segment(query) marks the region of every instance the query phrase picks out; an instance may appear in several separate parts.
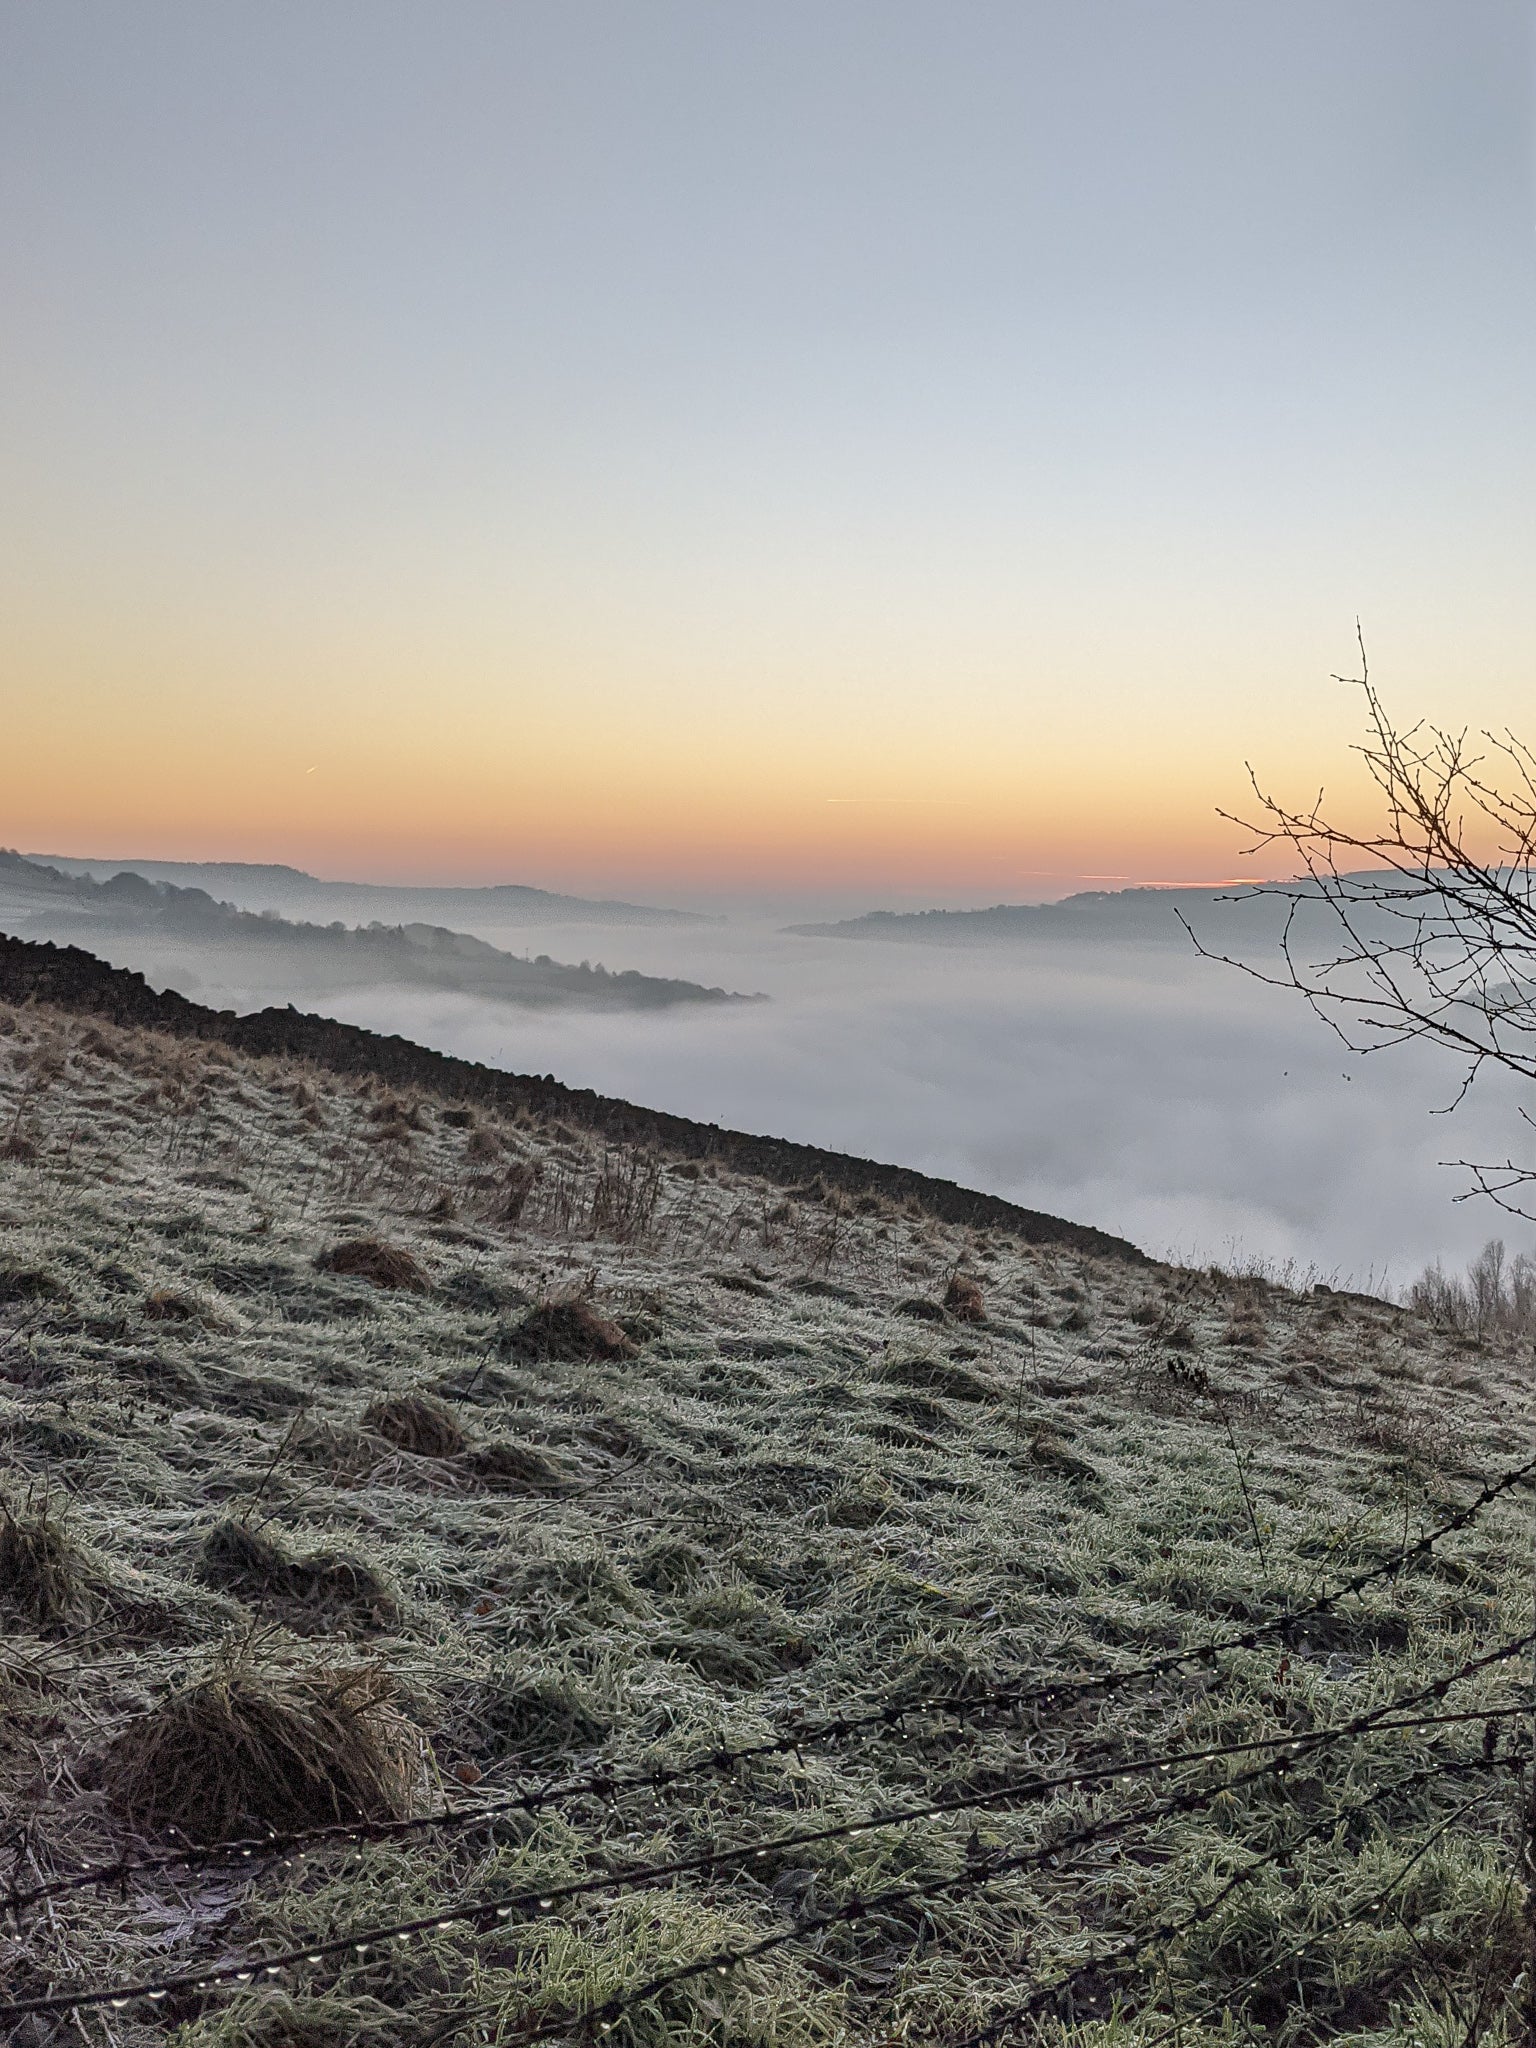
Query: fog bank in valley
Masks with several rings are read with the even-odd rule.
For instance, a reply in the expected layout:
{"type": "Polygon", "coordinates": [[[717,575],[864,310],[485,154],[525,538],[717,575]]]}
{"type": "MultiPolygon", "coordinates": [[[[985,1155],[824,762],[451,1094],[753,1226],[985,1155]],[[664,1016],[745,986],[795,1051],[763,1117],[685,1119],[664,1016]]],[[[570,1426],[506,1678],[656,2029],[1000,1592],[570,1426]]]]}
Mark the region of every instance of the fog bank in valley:
{"type": "MultiPolygon", "coordinates": [[[[1436,1255],[1459,1263],[1495,1231],[1523,1244],[1526,1235],[1484,1202],[1454,1203],[1467,1181],[1439,1160],[1505,1156],[1520,1134],[1509,1092],[1483,1084],[1453,1118],[1430,1113],[1451,1098],[1456,1077],[1441,1060],[1412,1050],[1352,1059],[1301,1003],[1198,956],[1188,942],[1053,942],[969,948],[858,944],[786,934],[780,920],[757,915],[715,927],[625,934],[624,961],[654,973],[768,991],[771,1003],[739,1011],[622,1018],[515,1015],[460,1000],[406,1002],[386,989],[337,1000],[336,1013],[464,1054],[737,1127],[792,1137],[918,1167],[1129,1236],[1150,1250],[1315,1266],[1323,1276],[1404,1283],[1436,1255]]],[[[544,927],[543,942],[568,954],[581,935],[544,927]]]]}
{"type": "MultiPolygon", "coordinates": [[[[511,954],[538,953],[718,989],[765,991],[770,1002],[682,1002],[651,1010],[512,1003],[467,989],[360,976],[352,947],[346,972],[327,977],[323,947],[306,959],[301,983],[266,945],[167,949],[163,935],[115,930],[110,957],[209,1003],[246,1010],[285,1001],[482,1060],[737,1128],[782,1136],[908,1165],[1125,1235],[1156,1253],[1314,1269],[1322,1277],[1401,1286],[1437,1255],[1459,1266],[1492,1233],[1523,1246],[1528,1235],[1483,1201],[1455,1202],[1468,1181],[1440,1160],[1506,1157],[1523,1132],[1509,1090],[1483,1084],[1452,1118],[1430,1113],[1453,1096],[1457,1074],[1438,1057],[1408,1050],[1354,1059],[1300,1002],[1198,955],[1163,898],[1147,891],[1057,919],[1016,918],[1017,930],[926,929],[943,943],[868,942],[786,929],[816,913],[807,903],[739,908],[721,920],[654,919],[583,904],[562,924],[546,898],[531,921],[516,892],[460,892],[461,929],[511,954]]],[[[1234,939],[1234,912],[1184,893],[1178,904],[1220,944],[1234,939]]],[[[240,902],[240,877],[224,869],[225,893],[240,902]]]]}

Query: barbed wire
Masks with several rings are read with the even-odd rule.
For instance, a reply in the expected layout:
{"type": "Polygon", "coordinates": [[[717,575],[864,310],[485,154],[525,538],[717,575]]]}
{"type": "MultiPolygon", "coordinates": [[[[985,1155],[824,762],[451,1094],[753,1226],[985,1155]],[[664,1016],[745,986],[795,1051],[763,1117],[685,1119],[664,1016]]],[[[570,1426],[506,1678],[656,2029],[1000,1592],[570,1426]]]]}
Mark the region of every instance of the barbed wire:
{"type": "Polygon", "coordinates": [[[655,1792],[748,1763],[831,1743],[877,1728],[898,1728],[923,1714],[948,1713],[962,1722],[1122,1689],[1188,1666],[1211,1668],[1219,1656],[1255,1647],[1277,1635],[1285,1637],[1381,1579],[1394,1576],[1447,1537],[1469,1526],[1491,1503],[1536,1474],[1535,1458],[1490,1483],[1455,1516],[1384,1562],[1339,1584],[1303,1608],[1285,1611],[1218,1642],[1167,1653],[1122,1670],[1054,1682],[1027,1689],[995,1689],[971,1695],[934,1695],[790,1727],[777,1736],[734,1748],[719,1748],[691,1761],[640,1772],[599,1771],[583,1777],[532,1787],[480,1807],[445,1807],[428,1814],[396,1819],[332,1823],[162,1851],[150,1857],[118,1859],[0,1896],[0,1912],[15,1915],[49,1898],[173,1869],[287,1858],[297,1850],[352,1843],[384,1842],[425,1832],[474,1830],[503,1818],[590,1798],[609,1801],[631,1791],[655,1792]]]}
{"type": "MultiPolygon", "coordinates": [[[[1237,1787],[1273,1774],[1268,1766],[1201,1795],[1181,1795],[1160,1807],[1117,1819],[1106,1826],[1080,1829],[1047,1851],[1020,1852],[989,1858],[985,1866],[953,1879],[889,1887],[881,1893],[845,1902],[843,1906],[803,1919],[743,1949],[724,1951],[651,1979],[634,1990],[585,2011],[569,2012],[513,2037],[519,2048],[596,2021],[599,2033],[611,2032],[624,2011],[677,1984],[708,1973],[728,1977],[734,1969],[817,1932],[959,1890],[983,1888],[1003,1875],[1056,1861],[1062,1848],[1085,1847],[1146,1822],[1177,1812],[1190,1812],[1237,1787]]],[[[1129,1956],[1168,1937],[1168,1928],[1156,1928],[1123,1944],[1129,1956]]],[[[1427,1778],[1488,1765],[1487,1758],[1450,1762],[1423,1775],[1427,1778]]],[[[1226,1894],[1219,1894],[1180,1924],[1189,1925],[1210,1917],[1226,1894]]],[[[1269,1862],[1284,1860],[1278,1852],[1265,1852],[1242,1878],[1245,1882],[1269,1862]]],[[[1076,1967],[1067,1977],[1075,1978],[1106,1965],[1102,1955],[1076,1967]]],[[[1059,1995],[1069,1978],[1057,1979],[1037,2003],[1059,1995]]],[[[972,2048],[991,2037],[986,2032],[958,2048],[972,2048]]],[[[1361,1808],[1380,1802],[1380,1791],[1374,1790],[1361,1808]]],[[[1338,1815],[1333,1813],[1327,1824],[1336,1827],[1338,1815]]],[[[1017,2010],[1008,2023],[1017,2025],[1017,2010]]]]}
{"type": "MultiPolygon", "coordinates": [[[[1340,1820],[1369,1810],[1381,1800],[1381,1790],[1375,1788],[1367,1797],[1323,1817],[1250,1861],[1198,1907],[1084,1959],[972,2034],[946,2044],[946,2048],[990,2048],[1027,2020],[1038,2015],[1082,1979],[1137,1959],[1148,1948],[1162,1947],[1212,1918],[1222,1904],[1269,1869],[1285,1863],[1306,1841],[1336,1828],[1340,1820]]],[[[1465,1803],[1434,1830],[1387,1884],[1337,1924],[1340,1929],[1372,1918],[1434,1842],[1490,1795],[1484,1793],[1465,1803]]],[[[1409,1775],[1389,1788],[1396,1795],[1444,1776],[1505,1769],[1524,1772],[1533,1753],[1526,1749],[1503,1755],[1466,1759],[1409,1775]]],[[[1233,1994],[1260,1980],[1273,1965],[1270,1961],[1230,1988],[1223,1999],[1209,2002],[1198,2014],[1182,2017],[1141,2047],[1152,2048],[1178,2035],[1189,2017],[1199,2018],[1222,2011],[1233,1994]]],[[[1305,1944],[1292,1944],[1292,1956],[1304,1954],[1305,1944]]]]}
{"type": "MultiPolygon", "coordinates": [[[[578,1897],[681,1875],[702,1874],[808,1847],[966,1812],[979,1812],[1022,1803],[1061,1792],[1132,1783],[1135,1779],[1195,1763],[1220,1761],[1269,1749],[1300,1749],[1309,1738],[1285,1731],[1234,1743],[1155,1753],[1150,1756],[1005,1781],[982,1791],[965,1789],[923,1804],[880,1809],[871,1814],[789,1834],[679,1856],[668,1861],[613,1870],[542,1891],[537,1900],[542,1910],[578,1897]]],[[[1410,1731],[1423,1736],[1433,1729],[1478,1722],[1491,1726],[1529,1713],[1524,1705],[1504,1708],[1478,1708],[1378,1723],[1371,1733],[1410,1731]]],[[[502,1902],[526,1905],[526,1898],[502,1902]]]]}
{"type": "MultiPolygon", "coordinates": [[[[1434,1827],[1413,1853],[1403,1860],[1391,1880],[1345,1916],[1336,1918],[1327,1930],[1312,1929],[1307,1940],[1290,1943],[1285,1955],[1298,1961],[1325,1931],[1337,1934],[1378,1914],[1436,1842],[1491,1796],[1491,1789],[1466,1802],[1434,1827]]],[[[1228,1987],[1223,1997],[1175,2018],[1164,2030],[1140,2044],[1140,2048],[1154,2048],[1181,2035],[1184,2024],[1209,2018],[1230,2007],[1232,1998],[1263,1980],[1281,1959],[1271,1958],[1228,1987]]],[[[1466,1768],[1509,1768],[1523,1774],[1533,1754],[1529,1749],[1469,1761],[1466,1768]]],[[[953,2048],[981,2048],[976,2036],[969,2041],[953,2044],[953,2048]]],[[[1393,1788],[1394,1792],[1407,1788],[1411,1779],[1393,1788]]]]}
{"type": "MultiPolygon", "coordinates": [[[[1431,1684],[1332,1728],[1276,1738],[1262,1747],[1281,1746],[1290,1753],[1203,1790],[1181,1792],[1160,1803],[1081,1826],[1046,1846],[970,1860],[960,1876],[905,1883],[798,1921],[743,1950],[722,1951],[619,2002],[621,2006],[668,1984],[717,1969],[721,1975],[806,1935],[902,1905],[992,1883],[1009,1872],[1058,1864],[1062,1855],[1179,1813],[1188,1813],[1265,1778],[1284,1775],[1301,1758],[1332,1744],[1387,1728],[1436,1725],[1431,1718],[1392,1719],[1423,1701],[1442,1698],[1456,1685],[1536,1645],[1536,1630],[1472,1659],[1431,1684]]],[[[0,2020],[104,2006],[119,2009],[141,1999],[159,2001],[176,1992],[227,1988],[350,1952],[358,1954],[455,1926],[471,1926],[483,1931],[514,1918],[545,1914],[564,1901],[602,1891],[637,1889],[671,1876],[711,1871],[794,1845],[792,1840],[731,1846],[689,1858],[632,1867],[525,1894],[480,1896],[450,1909],[349,1932],[246,1963],[127,1983],[83,1988],[0,2005],[0,2020]]],[[[812,1832],[804,1840],[823,1840],[876,1828],[882,1823],[866,1819],[812,1832]]],[[[1524,1704],[1517,1708],[1471,1710],[1455,1720],[1499,1720],[1528,1712],[1524,1704]]],[[[595,2015],[601,2020],[611,2009],[606,2006],[522,2037],[531,2041],[595,2015]]],[[[986,1803],[984,1797],[963,1802],[960,1810],[986,1803]]]]}

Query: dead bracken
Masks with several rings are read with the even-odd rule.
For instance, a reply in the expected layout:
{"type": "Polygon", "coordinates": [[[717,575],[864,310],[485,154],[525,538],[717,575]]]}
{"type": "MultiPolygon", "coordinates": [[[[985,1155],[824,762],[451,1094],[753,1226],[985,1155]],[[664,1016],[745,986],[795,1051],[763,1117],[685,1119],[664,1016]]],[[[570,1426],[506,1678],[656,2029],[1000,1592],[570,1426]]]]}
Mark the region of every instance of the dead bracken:
{"type": "Polygon", "coordinates": [[[986,1319],[983,1293],[979,1283],[974,1277],[957,1271],[950,1277],[943,1300],[943,1307],[960,1322],[983,1323],[986,1319]]]}

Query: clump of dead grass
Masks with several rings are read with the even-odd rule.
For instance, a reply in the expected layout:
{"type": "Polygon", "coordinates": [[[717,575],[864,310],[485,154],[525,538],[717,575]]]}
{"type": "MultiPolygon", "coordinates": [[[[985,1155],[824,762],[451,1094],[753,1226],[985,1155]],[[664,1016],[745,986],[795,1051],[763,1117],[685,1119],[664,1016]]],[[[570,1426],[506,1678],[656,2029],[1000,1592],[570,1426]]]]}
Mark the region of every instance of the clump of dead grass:
{"type": "Polygon", "coordinates": [[[919,1296],[913,1296],[897,1303],[895,1313],[914,1320],[941,1323],[946,1320],[946,1312],[941,1303],[919,1296]]]}
{"type": "Polygon", "coordinates": [[[393,1705],[393,1682],[378,1666],[290,1669],[267,1663],[248,1645],[123,1729],[106,1757],[105,1781],[116,1805],[130,1825],[151,1831],[174,1830],[200,1842],[233,1839],[252,1827],[284,1831],[324,1822],[351,1822],[405,1817],[415,1810],[422,1772],[420,1737],[393,1705]]]}
{"type": "Polygon", "coordinates": [[[379,1137],[387,1142],[408,1142],[410,1134],[424,1131],[427,1127],[420,1103],[387,1095],[369,1111],[369,1119],[376,1127],[379,1137]]]}
{"type": "Polygon", "coordinates": [[[506,1492],[553,1493],[563,1491],[570,1483],[570,1474],[562,1463],[538,1446],[510,1439],[498,1439],[475,1448],[469,1455],[470,1468],[478,1479],[489,1488],[506,1492]]]}
{"type": "Polygon", "coordinates": [[[52,1628],[63,1623],[84,1604],[91,1580],[85,1557],[69,1533],[52,1502],[46,1496],[39,1502],[29,1501],[15,1506],[0,1496],[0,1599],[37,1627],[52,1628]]]}
{"type": "Polygon", "coordinates": [[[142,1312],[148,1320],[181,1323],[190,1322],[198,1317],[198,1307],[184,1295],[168,1288],[159,1288],[151,1292],[145,1299],[142,1312]]]}
{"type": "Polygon", "coordinates": [[[343,1615],[364,1626],[381,1627],[399,1620],[399,1602],[381,1574],[365,1560],[328,1548],[293,1557],[264,1530],[232,1517],[217,1523],[204,1539],[199,1560],[199,1575],[210,1585],[251,1601],[276,1601],[299,1609],[321,1626],[343,1615]]]}
{"type": "Polygon", "coordinates": [[[979,1282],[972,1276],[957,1271],[950,1276],[943,1300],[943,1307],[960,1322],[979,1323],[986,1321],[984,1298],[979,1282]]]}
{"type": "Polygon", "coordinates": [[[863,1530],[873,1527],[895,1508],[899,1497],[893,1485],[883,1474],[870,1470],[852,1472],[826,1503],[825,1517],[831,1527],[849,1530],[863,1530]]]}
{"type": "Polygon", "coordinates": [[[574,1363],[627,1359],[636,1355],[638,1347],[619,1325],[582,1297],[543,1301],[530,1310],[510,1334],[506,1348],[511,1355],[537,1360],[557,1360],[574,1363]]]}
{"type": "Polygon", "coordinates": [[[1064,1479],[1078,1486],[1092,1487],[1099,1479],[1098,1469],[1090,1462],[1073,1451],[1059,1432],[1047,1426],[1040,1426],[1033,1431],[1028,1446],[1028,1460],[1033,1467],[1052,1476],[1064,1479]]]}
{"type": "Polygon", "coordinates": [[[662,1537],[650,1543],[641,1554],[632,1572],[634,1583],[647,1591],[669,1595],[691,1590],[715,1576],[718,1562],[713,1553],[691,1539],[662,1537]]]}
{"type": "Polygon", "coordinates": [[[322,1252],[315,1261],[319,1270],[342,1276],[359,1278],[378,1288],[423,1294],[430,1291],[431,1281],[426,1271],[413,1253],[403,1247],[392,1245],[375,1238],[358,1238],[343,1241],[322,1252]]]}
{"type": "Polygon", "coordinates": [[[428,1394],[398,1393],[380,1397],[370,1405],[363,1416],[364,1424],[400,1451],[427,1458],[446,1459],[459,1456],[466,1450],[468,1441],[462,1427],[445,1403],[428,1394]]]}
{"type": "Polygon", "coordinates": [[[68,1291],[57,1278],[42,1268],[7,1264],[0,1264],[0,1305],[17,1305],[64,1299],[68,1291]]]}
{"type": "Polygon", "coordinates": [[[995,1386],[960,1362],[924,1352],[898,1352],[883,1359],[875,1375],[887,1384],[967,1402],[980,1402],[994,1397],[997,1391],[995,1386]]]}
{"type": "Polygon", "coordinates": [[[482,1756],[498,1758],[510,1754],[547,1757],[565,1756],[597,1747],[610,1734],[613,1724],[589,1686],[565,1669],[509,1658],[497,1664],[474,1692],[467,1709],[476,1748],[482,1756]]]}

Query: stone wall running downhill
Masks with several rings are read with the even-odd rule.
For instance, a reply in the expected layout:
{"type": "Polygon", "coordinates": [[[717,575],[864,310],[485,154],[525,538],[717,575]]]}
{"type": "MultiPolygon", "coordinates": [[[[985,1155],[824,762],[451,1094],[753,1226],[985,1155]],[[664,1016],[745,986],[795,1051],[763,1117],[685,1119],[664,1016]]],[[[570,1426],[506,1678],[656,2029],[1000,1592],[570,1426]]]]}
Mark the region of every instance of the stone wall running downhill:
{"type": "Polygon", "coordinates": [[[916,1171],[773,1137],[744,1134],[562,1084],[550,1076],[517,1074],[456,1058],[409,1041],[285,1007],[245,1014],[209,1009],[173,991],[155,992],[140,973],[112,966],[80,948],[22,940],[0,933],[0,999],[15,1004],[38,1003],[105,1018],[117,1024],[224,1043],[248,1053],[301,1058],[339,1074],[372,1076],[398,1088],[420,1088],[455,1100],[565,1121],[618,1143],[653,1148],[672,1157],[708,1161],[790,1188],[816,1182],[854,1194],[873,1193],[897,1202],[913,1200],[944,1222],[1006,1231],[1028,1243],[1060,1245],[1084,1253],[1144,1264],[1147,1256],[1127,1240],[916,1171]]]}

